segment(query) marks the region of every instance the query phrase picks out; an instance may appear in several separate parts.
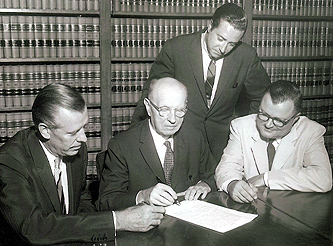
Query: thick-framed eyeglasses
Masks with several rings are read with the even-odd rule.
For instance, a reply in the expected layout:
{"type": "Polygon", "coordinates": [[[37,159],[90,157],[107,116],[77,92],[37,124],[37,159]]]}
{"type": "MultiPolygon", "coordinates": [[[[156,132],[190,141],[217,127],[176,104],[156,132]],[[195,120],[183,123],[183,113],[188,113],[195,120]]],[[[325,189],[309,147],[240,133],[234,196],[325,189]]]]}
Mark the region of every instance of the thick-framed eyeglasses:
{"type": "Polygon", "coordinates": [[[270,119],[272,119],[273,124],[277,127],[284,127],[286,125],[294,118],[298,115],[298,113],[292,116],[290,119],[286,120],[285,121],[275,117],[271,117],[271,116],[263,112],[259,111],[258,110],[257,116],[261,121],[266,122],[270,119]]]}
{"type": "Polygon", "coordinates": [[[156,109],[161,117],[167,117],[171,112],[173,110],[175,111],[175,115],[180,118],[184,117],[187,111],[187,105],[186,108],[179,110],[180,109],[175,109],[164,106],[163,107],[159,107],[150,100],[147,98],[146,98],[149,103],[156,109]]]}

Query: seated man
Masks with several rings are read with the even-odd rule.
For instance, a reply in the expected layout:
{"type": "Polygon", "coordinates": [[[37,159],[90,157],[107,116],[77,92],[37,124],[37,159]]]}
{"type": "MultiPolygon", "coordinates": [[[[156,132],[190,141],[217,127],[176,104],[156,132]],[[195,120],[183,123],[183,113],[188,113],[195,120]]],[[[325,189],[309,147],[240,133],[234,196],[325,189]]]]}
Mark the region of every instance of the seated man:
{"type": "Polygon", "coordinates": [[[149,94],[144,103],[150,119],[146,119],[130,129],[117,135],[109,141],[108,150],[105,162],[105,167],[102,173],[99,194],[99,209],[105,210],[125,208],[143,202],[161,206],[166,206],[174,203],[177,198],[176,192],[185,192],[185,199],[191,200],[205,197],[212,189],[216,189],[214,179],[214,171],[217,164],[209,149],[208,145],[201,132],[188,125],[182,125],[184,116],[187,110],[187,88],[174,78],[164,78],[152,81],[149,94]]]}
{"type": "Polygon", "coordinates": [[[302,95],[294,83],[287,81],[277,81],[267,88],[262,99],[258,113],[239,118],[233,120],[230,128],[231,132],[228,144],[215,172],[215,178],[218,188],[230,194],[231,198],[238,202],[251,202],[257,198],[257,186],[267,186],[275,190],[295,190],[305,192],[328,192],[332,187],[332,172],[329,158],[324,143],[325,128],[316,122],[300,115],[302,104],[302,95]]]}
{"type": "Polygon", "coordinates": [[[86,186],[87,150],[86,142],[85,127],[88,123],[88,116],[86,104],[81,95],[69,86],[58,84],[52,84],[43,88],[36,97],[32,107],[33,127],[22,130],[0,148],[0,210],[1,214],[0,233],[7,233],[0,236],[0,241],[7,245],[18,245],[19,238],[31,244],[41,244],[45,245],[74,242],[95,242],[114,240],[115,230],[146,231],[154,227],[160,223],[165,211],[163,207],[150,206],[141,204],[122,211],[110,212],[97,212],[86,186]],[[12,235],[10,240],[8,234],[12,235]],[[5,243],[6,240],[12,242],[5,243]]]}

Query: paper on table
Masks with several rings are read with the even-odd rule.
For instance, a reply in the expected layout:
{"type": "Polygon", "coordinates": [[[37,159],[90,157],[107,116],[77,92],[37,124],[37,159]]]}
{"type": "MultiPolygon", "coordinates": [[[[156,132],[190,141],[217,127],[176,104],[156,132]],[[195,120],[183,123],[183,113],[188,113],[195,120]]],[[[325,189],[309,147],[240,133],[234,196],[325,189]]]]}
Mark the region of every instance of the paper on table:
{"type": "Polygon", "coordinates": [[[248,223],[259,215],[253,214],[245,213],[230,209],[203,201],[199,200],[189,201],[184,200],[186,201],[182,201],[180,206],[175,204],[170,206],[166,207],[166,214],[189,222],[194,224],[208,228],[218,232],[222,232],[223,233],[248,223]]]}

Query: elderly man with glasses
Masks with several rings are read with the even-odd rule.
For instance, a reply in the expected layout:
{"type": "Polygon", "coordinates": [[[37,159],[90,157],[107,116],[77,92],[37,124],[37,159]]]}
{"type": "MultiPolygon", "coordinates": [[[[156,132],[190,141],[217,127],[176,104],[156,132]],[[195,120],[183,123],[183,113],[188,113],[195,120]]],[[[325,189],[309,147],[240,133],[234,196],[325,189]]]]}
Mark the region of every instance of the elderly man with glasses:
{"type": "Polygon", "coordinates": [[[216,190],[214,178],[214,171],[218,163],[211,153],[202,132],[195,127],[184,122],[184,117],[187,111],[187,89],[182,83],[173,78],[167,78],[156,79],[151,82],[148,97],[143,101],[150,118],[141,122],[128,130],[117,135],[109,141],[105,164],[101,179],[98,205],[100,210],[112,210],[116,208],[121,209],[140,203],[147,203],[159,206],[168,206],[177,201],[177,196],[183,195],[188,200],[203,198],[212,190],[216,190]]]}
{"type": "Polygon", "coordinates": [[[325,128],[316,122],[300,115],[302,107],[302,95],[294,83],[282,80],[271,84],[266,90],[257,113],[235,119],[231,122],[229,141],[215,172],[215,178],[218,189],[223,190],[228,193],[233,200],[243,203],[249,203],[257,198],[257,187],[266,186],[276,190],[295,190],[303,192],[328,192],[332,187],[332,172],[329,158],[324,143],[325,128]]]}

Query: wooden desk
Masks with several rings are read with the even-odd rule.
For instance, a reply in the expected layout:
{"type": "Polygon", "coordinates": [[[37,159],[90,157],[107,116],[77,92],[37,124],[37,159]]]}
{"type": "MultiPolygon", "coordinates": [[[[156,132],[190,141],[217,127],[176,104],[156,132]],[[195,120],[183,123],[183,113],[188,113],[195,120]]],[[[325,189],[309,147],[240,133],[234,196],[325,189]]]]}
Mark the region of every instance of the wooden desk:
{"type": "Polygon", "coordinates": [[[317,246],[333,245],[332,236],[332,225],[328,226],[332,221],[332,202],[333,192],[326,194],[303,193],[286,191],[280,192],[276,192],[260,189],[259,199],[255,202],[251,204],[243,204],[237,203],[231,200],[228,195],[223,192],[216,192],[209,194],[206,200],[213,203],[244,212],[255,213],[259,215],[255,220],[245,225],[223,234],[199,227],[168,216],[163,220],[160,226],[146,233],[119,232],[117,236],[116,243],[100,244],[104,245],[131,246],[137,245],[144,246],[160,246],[164,245],[177,246],[204,246],[227,245],[274,245],[306,245],[317,246]],[[309,216],[302,217],[303,214],[309,214],[309,216]],[[325,218],[330,215],[329,219],[325,218]]]}

